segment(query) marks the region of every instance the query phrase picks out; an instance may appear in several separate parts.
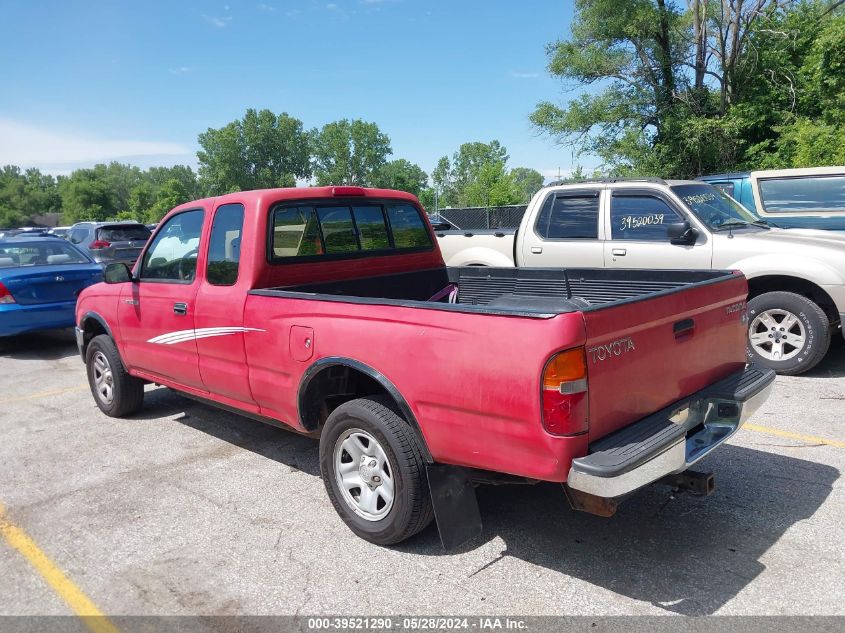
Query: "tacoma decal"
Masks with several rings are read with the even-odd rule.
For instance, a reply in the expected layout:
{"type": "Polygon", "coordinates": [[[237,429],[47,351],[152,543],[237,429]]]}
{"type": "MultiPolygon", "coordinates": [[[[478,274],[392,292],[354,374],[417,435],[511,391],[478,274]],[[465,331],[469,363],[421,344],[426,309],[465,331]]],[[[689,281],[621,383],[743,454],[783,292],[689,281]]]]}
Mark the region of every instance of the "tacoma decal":
{"type": "Polygon", "coordinates": [[[608,359],[614,357],[618,357],[635,350],[635,345],[632,337],[625,337],[607,344],[603,344],[592,347],[587,350],[594,364],[608,359]]]}

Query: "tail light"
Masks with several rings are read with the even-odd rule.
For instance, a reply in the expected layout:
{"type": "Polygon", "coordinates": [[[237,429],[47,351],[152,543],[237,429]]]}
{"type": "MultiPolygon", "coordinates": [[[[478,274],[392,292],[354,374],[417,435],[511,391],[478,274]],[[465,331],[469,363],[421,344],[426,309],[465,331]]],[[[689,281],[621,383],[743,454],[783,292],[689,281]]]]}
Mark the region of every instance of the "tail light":
{"type": "Polygon", "coordinates": [[[4,284],[0,281],[0,304],[11,304],[16,303],[14,298],[11,293],[4,284]]]}
{"type": "Polygon", "coordinates": [[[98,239],[93,242],[89,245],[89,250],[98,250],[107,248],[111,246],[111,243],[107,241],[98,239]]]}
{"type": "Polygon", "coordinates": [[[588,431],[588,389],[585,348],[577,348],[556,354],[547,362],[543,374],[542,397],[544,427],[550,434],[562,436],[576,435],[588,431]]]}

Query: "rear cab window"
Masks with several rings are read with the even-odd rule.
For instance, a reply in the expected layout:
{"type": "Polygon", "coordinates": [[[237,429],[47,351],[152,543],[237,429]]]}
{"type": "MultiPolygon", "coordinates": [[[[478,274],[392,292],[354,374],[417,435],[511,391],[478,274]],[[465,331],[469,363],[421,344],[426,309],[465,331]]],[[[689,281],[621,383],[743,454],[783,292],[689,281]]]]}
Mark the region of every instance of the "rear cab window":
{"type": "Polygon", "coordinates": [[[118,225],[116,226],[105,226],[97,229],[97,235],[96,239],[109,242],[132,241],[147,241],[152,233],[144,225],[132,225],[124,226],[118,225]]]}
{"type": "Polygon", "coordinates": [[[271,215],[270,260],[275,262],[308,257],[344,258],[432,249],[433,245],[427,226],[418,209],[413,204],[401,201],[345,201],[284,203],[273,207],[271,215]]]}
{"type": "Polygon", "coordinates": [[[845,174],[836,175],[769,178],[759,179],[759,190],[763,209],[769,213],[804,213],[845,212],[845,174]]]}

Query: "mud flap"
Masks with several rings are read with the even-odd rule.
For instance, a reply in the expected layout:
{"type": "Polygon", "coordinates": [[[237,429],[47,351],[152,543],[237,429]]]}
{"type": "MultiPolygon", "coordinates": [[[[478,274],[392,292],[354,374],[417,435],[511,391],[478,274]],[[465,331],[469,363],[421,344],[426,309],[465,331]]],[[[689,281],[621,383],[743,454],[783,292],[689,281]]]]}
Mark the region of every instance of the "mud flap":
{"type": "Polygon", "coordinates": [[[453,549],[480,535],[482,530],[482,523],[474,486],[463,469],[459,467],[440,464],[427,464],[427,475],[434,513],[442,544],[445,549],[453,549]]]}

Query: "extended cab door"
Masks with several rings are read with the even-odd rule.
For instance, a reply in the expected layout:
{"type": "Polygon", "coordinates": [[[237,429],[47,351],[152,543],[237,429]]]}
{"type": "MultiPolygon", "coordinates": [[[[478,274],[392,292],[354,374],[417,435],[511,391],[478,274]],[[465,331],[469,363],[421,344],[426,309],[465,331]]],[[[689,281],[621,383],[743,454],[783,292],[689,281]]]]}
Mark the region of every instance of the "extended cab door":
{"type": "Polygon", "coordinates": [[[242,239],[245,207],[240,202],[219,205],[214,211],[208,242],[207,257],[198,294],[195,322],[200,372],[205,389],[215,395],[234,400],[235,406],[252,405],[245,351],[244,336],[267,336],[263,329],[244,327],[244,307],[251,280],[241,269],[242,249],[251,253],[256,243],[264,244],[262,240],[254,239],[245,244],[242,239]]]}
{"type": "Polygon", "coordinates": [[[192,209],[177,213],[169,218],[155,235],[136,270],[137,281],[127,284],[121,295],[118,314],[124,358],[131,368],[189,387],[202,388],[199,370],[194,322],[195,302],[198,284],[196,276],[205,209],[192,209]]]}
{"type": "Polygon", "coordinates": [[[535,220],[523,226],[517,238],[521,249],[518,265],[526,267],[571,267],[604,268],[604,258],[600,220],[601,189],[596,186],[575,189],[551,190],[543,201],[535,220]]]}
{"type": "Polygon", "coordinates": [[[686,218],[669,197],[656,190],[627,188],[610,190],[607,233],[611,238],[604,243],[606,265],[610,268],[701,269],[710,269],[712,261],[712,243],[702,232],[695,243],[691,245],[671,244],[667,231],[670,224],[683,222],[686,218]]]}

